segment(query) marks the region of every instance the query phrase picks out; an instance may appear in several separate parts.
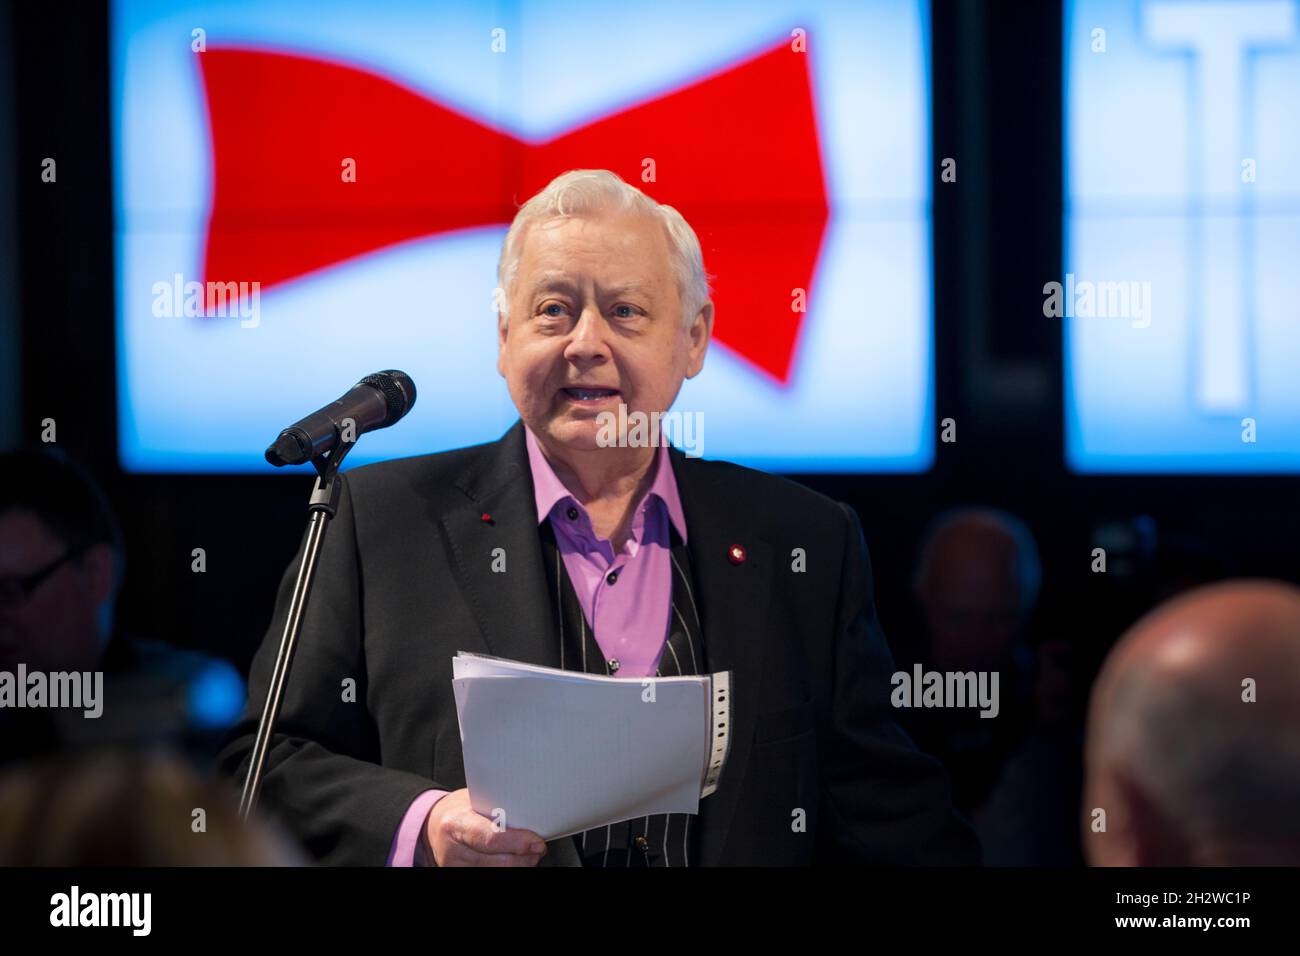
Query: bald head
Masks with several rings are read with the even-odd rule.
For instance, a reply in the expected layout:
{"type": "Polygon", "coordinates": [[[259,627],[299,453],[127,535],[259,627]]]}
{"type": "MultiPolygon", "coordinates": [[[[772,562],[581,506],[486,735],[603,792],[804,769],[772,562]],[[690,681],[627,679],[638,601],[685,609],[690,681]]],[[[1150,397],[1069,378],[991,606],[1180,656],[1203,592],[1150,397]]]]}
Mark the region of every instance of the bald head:
{"type": "Polygon", "coordinates": [[[1093,689],[1088,726],[1084,843],[1089,861],[1097,865],[1257,865],[1300,863],[1300,588],[1271,581],[1234,581],[1201,588],[1162,605],[1132,627],[1111,652],[1093,689]],[[1094,832],[1095,810],[1106,811],[1106,832],[1094,832]]]}

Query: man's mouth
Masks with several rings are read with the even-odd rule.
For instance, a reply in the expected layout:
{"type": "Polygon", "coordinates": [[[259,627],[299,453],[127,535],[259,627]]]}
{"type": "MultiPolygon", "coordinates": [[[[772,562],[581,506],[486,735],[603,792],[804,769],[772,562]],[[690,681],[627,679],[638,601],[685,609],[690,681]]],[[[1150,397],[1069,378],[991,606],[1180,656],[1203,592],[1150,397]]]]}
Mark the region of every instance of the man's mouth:
{"type": "Polygon", "coordinates": [[[603,388],[575,388],[562,388],[563,394],[573,401],[580,403],[597,403],[605,401],[620,394],[617,389],[603,388]]]}

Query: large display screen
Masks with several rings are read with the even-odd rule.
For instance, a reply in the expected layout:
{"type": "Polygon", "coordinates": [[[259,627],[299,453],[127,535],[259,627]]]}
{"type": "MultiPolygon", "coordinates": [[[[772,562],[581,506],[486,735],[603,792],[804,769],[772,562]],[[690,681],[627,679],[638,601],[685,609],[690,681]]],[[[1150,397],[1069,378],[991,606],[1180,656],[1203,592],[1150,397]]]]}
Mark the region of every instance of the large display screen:
{"type": "Polygon", "coordinates": [[[1300,145],[1300,21],[1295,0],[1220,2],[1201,0],[1075,0],[1066,6],[1066,272],[1045,295],[1045,310],[1065,322],[1067,445],[1069,465],[1081,472],[1300,472],[1300,145]]]}
{"type": "Polygon", "coordinates": [[[129,471],[264,471],[263,451],[281,428],[334,399],[367,372],[400,367],[417,382],[420,401],[406,420],[359,443],[350,464],[495,440],[517,417],[496,367],[495,268],[502,238],[518,205],[560,172],[605,167],[682,212],[699,234],[716,296],[716,335],[703,374],[685,384],[674,408],[699,417],[702,455],[785,471],[923,471],[932,460],[932,370],[927,13],[924,2],[696,2],[342,3],[314,0],[197,3],[117,0],[112,15],[115,150],[120,457],[129,471]]]}

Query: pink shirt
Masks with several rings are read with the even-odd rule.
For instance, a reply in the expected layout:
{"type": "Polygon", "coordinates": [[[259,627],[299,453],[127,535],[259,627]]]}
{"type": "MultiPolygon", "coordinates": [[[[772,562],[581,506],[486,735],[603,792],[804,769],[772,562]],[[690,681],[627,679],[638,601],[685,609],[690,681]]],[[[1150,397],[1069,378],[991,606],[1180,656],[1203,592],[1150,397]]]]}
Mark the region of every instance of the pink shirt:
{"type": "MultiPolygon", "coordinates": [[[[652,484],[635,508],[630,538],[620,553],[615,553],[611,541],[596,536],[586,509],[576,500],[554,472],[531,431],[525,428],[539,524],[549,518],[568,575],[611,671],[619,677],[635,678],[654,675],[666,642],[671,611],[672,577],[669,521],[684,542],[688,539],[685,521],[667,447],[658,447],[652,484]]],[[[424,824],[432,807],[447,791],[431,789],[418,795],[404,816],[395,838],[387,865],[411,867],[424,824]]]]}

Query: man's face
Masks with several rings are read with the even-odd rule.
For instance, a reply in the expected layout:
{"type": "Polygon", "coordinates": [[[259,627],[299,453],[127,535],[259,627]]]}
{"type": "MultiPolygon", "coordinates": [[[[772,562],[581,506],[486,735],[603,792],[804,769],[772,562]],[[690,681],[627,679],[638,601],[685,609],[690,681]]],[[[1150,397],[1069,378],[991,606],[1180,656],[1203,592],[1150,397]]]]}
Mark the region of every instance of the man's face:
{"type": "Polygon", "coordinates": [[[941,670],[996,670],[1022,634],[1025,618],[1016,571],[1017,551],[1013,539],[1001,530],[965,523],[943,529],[930,545],[918,596],[928,632],[929,663],[941,670]]]}
{"type": "MultiPolygon", "coordinates": [[[[79,558],[63,563],[22,602],[12,606],[0,602],[0,669],[11,670],[20,662],[32,669],[48,671],[94,669],[102,653],[100,607],[111,599],[114,572],[112,550],[106,545],[96,545],[79,558]]],[[[68,552],[66,547],[37,515],[25,509],[10,509],[0,513],[0,578],[23,577],[45,568],[68,552]]]]}
{"type": "Polygon", "coordinates": [[[499,322],[499,370],[506,379],[512,400],[525,423],[544,444],[559,454],[597,450],[602,411],[617,414],[621,402],[629,412],[664,412],[672,405],[684,379],[700,372],[712,327],[712,304],[707,304],[688,326],[683,326],[681,296],[670,264],[668,236],[661,222],[647,215],[600,213],[534,224],[526,229],[516,278],[510,293],[508,322],[499,322]]]}
{"type": "Polygon", "coordinates": [[[968,567],[952,577],[933,583],[923,594],[923,610],[929,635],[932,663],[939,669],[966,670],[996,669],[1011,650],[1022,632],[1024,614],[1020,606],[1016,583],[1007,576],[978,567],[968,567]]]}

